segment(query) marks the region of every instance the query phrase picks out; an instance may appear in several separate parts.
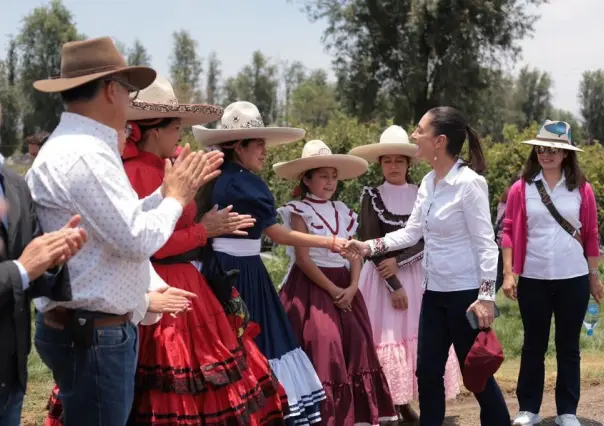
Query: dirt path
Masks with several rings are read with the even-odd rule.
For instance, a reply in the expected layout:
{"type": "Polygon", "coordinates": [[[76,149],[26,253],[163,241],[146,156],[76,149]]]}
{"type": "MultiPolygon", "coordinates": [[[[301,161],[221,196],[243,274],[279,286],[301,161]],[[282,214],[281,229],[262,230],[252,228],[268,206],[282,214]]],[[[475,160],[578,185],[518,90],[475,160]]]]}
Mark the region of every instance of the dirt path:
{"type": "MultiPolygon", "coordinates": [[[[582,426],[604,426],[604,385],[600,385],[582,390],[580,403],[578,413],[578,417],[582,426]]],[[[443,426],[469,426],[480,425],[478,405],[473,398],[464,397],[457,402],[452,404],[448,404],[447,411],[447,417],[443,426]]],[[[543,426],[551,426],[555,425],[556,410],[554,392],[547,392],[544,398],[542,409],[540,414],[544,421],[540,424],[543,426]]],[[[507,394],[507,401],[511,416],[515,416],[518,409],[518,404],[513,394],[507,394]]]]}

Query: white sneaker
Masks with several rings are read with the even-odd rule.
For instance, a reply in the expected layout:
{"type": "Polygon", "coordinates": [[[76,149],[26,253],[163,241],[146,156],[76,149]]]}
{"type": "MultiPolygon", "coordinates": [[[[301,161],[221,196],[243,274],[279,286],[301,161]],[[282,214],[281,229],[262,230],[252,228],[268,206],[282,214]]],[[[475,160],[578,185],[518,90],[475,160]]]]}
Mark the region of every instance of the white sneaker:
{"type": "Polygon", "coordinates": [[[523,412],[519,412],[513,422],[513,426],[530,426],[538,424],[542,421],[541,420],[540,415],[525,411],[521,411],[523,412]]]}
{"type": "Polygon", "coordinates": [[[580,422],[578,421],[576,416],[571,414],[562,414],[564,415],[557,416],[555,420],[555,424],[562,426],[580,426],[580,422]]]}

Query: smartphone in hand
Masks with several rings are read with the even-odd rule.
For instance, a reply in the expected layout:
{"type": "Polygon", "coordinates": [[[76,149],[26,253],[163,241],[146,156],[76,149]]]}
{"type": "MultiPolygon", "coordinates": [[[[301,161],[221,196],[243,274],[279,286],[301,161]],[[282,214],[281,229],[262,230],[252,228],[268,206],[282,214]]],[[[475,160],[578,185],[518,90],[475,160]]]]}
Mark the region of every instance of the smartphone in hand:
{"type": "MultiPolygon", "coordinates": [[[[467,311],[465,315],[470,325],[473,330],[477,330],[479,328],[478,324],[478,320],[476,315],[474,311],[467,311]]],[[[496,318],[500,316],[500,312],[496,304],[495,306],[495,311],[494,318],[496,318]]]]}

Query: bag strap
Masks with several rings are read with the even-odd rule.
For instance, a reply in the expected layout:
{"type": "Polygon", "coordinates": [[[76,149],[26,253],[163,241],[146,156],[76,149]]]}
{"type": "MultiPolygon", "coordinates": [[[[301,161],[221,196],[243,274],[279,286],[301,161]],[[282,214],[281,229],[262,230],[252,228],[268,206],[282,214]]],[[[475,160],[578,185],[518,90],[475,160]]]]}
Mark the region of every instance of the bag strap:
{"type": "Polygon", "coordinates": [[[543,203],[553,217],[560,226],[574,238],[583,246],[583,244],[580,233],[559,213],[552,201],[546,190],[542,180],[535,180],[534,183],[537,189],[543,203]]]}

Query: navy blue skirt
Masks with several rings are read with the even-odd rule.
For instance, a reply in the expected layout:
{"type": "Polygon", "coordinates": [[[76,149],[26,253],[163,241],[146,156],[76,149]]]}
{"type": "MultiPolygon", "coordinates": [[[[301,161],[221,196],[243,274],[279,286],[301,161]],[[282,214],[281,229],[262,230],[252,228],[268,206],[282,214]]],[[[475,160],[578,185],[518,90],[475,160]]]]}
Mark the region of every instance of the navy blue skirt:
{"type": "Polygon", "coordinates": [[[234,269],[239,269],[236,287],[247,307],[252,321],[258,324],[261,330],[255,340],[260,350],[267,358],[276,376],[286,391],[291,415],[286,419],[288,424],[303,425],[321,423],[320,404],[327,397],[313,365],[307,355],[302,349],[272,281],[260,255],[246,256],[239,257],[216,251],[214,256],[203,261],[203,274],[208,277],[219,276],[221,272],[216,262],[220,262],[220,266],[224,272],[234,269]]]}

